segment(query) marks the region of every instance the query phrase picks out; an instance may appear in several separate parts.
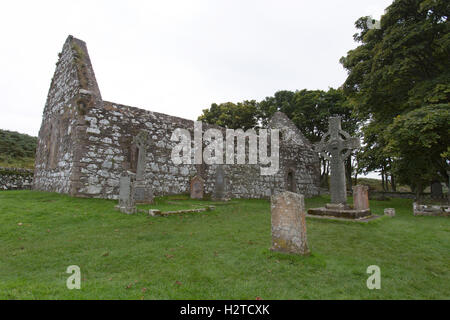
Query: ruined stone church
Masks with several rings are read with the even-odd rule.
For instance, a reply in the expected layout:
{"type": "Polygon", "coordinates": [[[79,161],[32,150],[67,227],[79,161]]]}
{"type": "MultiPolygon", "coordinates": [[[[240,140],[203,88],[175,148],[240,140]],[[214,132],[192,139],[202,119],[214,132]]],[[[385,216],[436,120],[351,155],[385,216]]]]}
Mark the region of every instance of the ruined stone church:
{"type": "MultiPolygon", "coordinates": [[[[260,174],[260,166],[252,164],[228,165],[187,164],[175,165],[171,159],[171,151],[176,143],[170,140],[172,133],[178,128],[186,129],[192,133],[194,129],[194,121],[110,102],[103,100],[95,77],[85,42],[69,36],[63,46],[49,90],[39,134],[34,177],[34,189],[62,193],[80,197],[90,197],[112,199],[118,199],[120,176],[127,171],[136,172],[139,155],[139,149],[135,137],[141,132],[145,132],[148,138],[145,157],[146,161],[142,173],[145,181],[152,188],[154,196],[189,193],[191,180],[196,176],[204,180],[204,195],[212,195],[217,188],[218,174],[220,170],[221,187],[228,198],[267,198],[274,194],[288,190],[308,196],[313,196],[319,194],[320,166],[319,157],[309,142],[292,122],[282,113],[276,113],[270,122],[269,128],[280,129],[281,135],[279,154],[279,171],[274,175],[264,176],[260,174]]],[[[204,131],[210,126],[204,124],[204,131]]]]}

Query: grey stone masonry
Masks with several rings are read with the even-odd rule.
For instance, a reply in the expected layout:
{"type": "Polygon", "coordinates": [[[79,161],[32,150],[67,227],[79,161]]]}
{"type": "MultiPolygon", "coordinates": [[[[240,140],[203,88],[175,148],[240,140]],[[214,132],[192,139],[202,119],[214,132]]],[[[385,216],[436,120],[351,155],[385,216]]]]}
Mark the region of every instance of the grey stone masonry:
{"type": "Polygon", "coordinates": [[[33,180],[33,170],[24,169],[18,168],[6,168],[0,167],[0,190],[12,190],[31,189],[33,180]]]}
{"type": "MultiPolygon", "coordinates": [[[[176,194],[190,194],[190,180],[198,174],[204,179],[204,196],[213,196],[215,192],[221,193],[220,198],[269,198],[288,189],[309,197],[319,195],[320,171],[320,162],[318,154],[290,120],[282,113],[276,113],[271,120],[270,127],[285,130],[288,134],[283,135],[280,144],[279,170],[276,174],[269,176],[260,175],[260,164],[226,164],[222,165],[176,164],[171,160],[171,151],[178,144],[170,139],[176,129],[183,129],[189,131],[193,142],[194,132],[194,121],[102,100],[85,42],[69,36],[63,47],[49,91],[39,135],[33,186],[36,190],[50,191],[69,194],[74,196],[113,199],[118,199],[120,178],[123,172],[130,171],[136,173],[137,190],[143,185],[145,197],[150,189],[153,196],[176,194]],[[223,191],[220,190],[221,183],[215,183],[223,170],[223,191]],[[146,142],[143,146],[138,138],[142,135],[146,135],[146,142]]],[[[225,128],[203,124],[203,133],[210,128],[216,128],[225,132],[225,128]]]]}
{"type": "Polygon", "coordinates": [[[450,216],[450,204],[444,204],[446,203],[438,204],[421,204],[417,202],[413,202],[413,212],[414,216],[450,216]]]}

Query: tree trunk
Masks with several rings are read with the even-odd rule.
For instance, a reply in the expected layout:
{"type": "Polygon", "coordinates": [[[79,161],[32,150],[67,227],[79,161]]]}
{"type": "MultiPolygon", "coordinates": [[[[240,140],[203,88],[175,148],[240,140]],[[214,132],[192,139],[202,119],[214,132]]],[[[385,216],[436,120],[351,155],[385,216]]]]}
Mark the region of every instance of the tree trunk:
{"type": "Polygon", "coordinates": [[[396,186],[396,182],[395,178],[393,174],[391,174],[391,181],[392,191],[396,192],[397,190],[396,186]]]}
{"type": "Polygon", "coordinates": [[[416,201],[419,203],[423,202],[422,201],[422,194],[423,188],[421,183],[417,183],[415,187],[416,197],[416,201]]]}

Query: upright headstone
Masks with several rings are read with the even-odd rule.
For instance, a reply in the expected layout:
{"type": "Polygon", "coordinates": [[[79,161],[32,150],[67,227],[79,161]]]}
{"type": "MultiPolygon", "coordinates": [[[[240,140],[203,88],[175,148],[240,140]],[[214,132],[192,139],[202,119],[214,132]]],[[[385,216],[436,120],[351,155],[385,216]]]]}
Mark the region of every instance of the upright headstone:
{"type": "Polygon", "coordinates": [[[322,137],[321,141],[317,146],[317,150],[325,159],[330,160],[331,176],[330,183],[331,203],[338,205],[346,205],[347,196],[346,189],[345,167],[344,162],[349,156],[353,149],[356,149],[360,147],[360,142],[358,138],[353,138],[346,132],[341,129],[341,117],[330,117],[329,122],[329,131],[322,137]]]}
{"type": "Polygon", "coordinates": [[[135,144],[138,149],[138,160],[136,172],[136,180],[134,186],[134,195],[136,203],[153,203],[153,194],[151,186],[145,181],[145,170],[147,162],[147,158],[148,134],[146,131],[140,131],[138,135],[134,139],[135,144]]]}
{"type": "Polygon", "coordinates": [[[224,170],[223,165],[217,165],[216,170],[215,178],[215,182],[213,194],[213,200],[217,200],[222,201],[220,200],[225,200],[226,194],[226,189],[225,174],[224,170]]]}
{"type": "Polygon", "coordinates": [[[272,246],[271,250],[280,252],[304,255],[309,254],[309,250],[307,242],[306,223],[306,217],[304,201],[304,196],[296,193],[288,192],[288,191],[271,197],[271,214],[272,246]]]}
{"type": "Polygon", "coordinates": [[[191,199],[203,199],[204,193],[204,181],[200,176],[196,176],[191,180],[190,185],[190,195],[191,199]]]}
{"type": "Polygon", "coordinates": [[[369,199],[368,195],[369,187],[364,185],[358,185],[353,187],[353,201],[354,205],[353,209],[356,210],[368,210],[369,208],[369,199]]]}
{"type": "Polygon", "coordinates": [[[117,207],[121,213],[132,214],[136,213],[136,207],[135,203],[133,185],[134,175],[129,173],[125,173],[120,177],[119,192],[119,203],[117,207]]]}
{"type": "Polygon", "coordinates": [[[442,185],[440,181],[434,181],[431,185],[431,197],[434,199],[442,199],[443,197],[443,190],[442,185]]]}
{"type": "Polygon", "coordinates": [[[138,160],[136,172],[136,181],[140,181],[144,180],[144,176],[147,159],[148,132],[144,131],[140,131],[136,137],[134,139],[134,144],[135,142],[137,149],[138,147],[138,160]]]}

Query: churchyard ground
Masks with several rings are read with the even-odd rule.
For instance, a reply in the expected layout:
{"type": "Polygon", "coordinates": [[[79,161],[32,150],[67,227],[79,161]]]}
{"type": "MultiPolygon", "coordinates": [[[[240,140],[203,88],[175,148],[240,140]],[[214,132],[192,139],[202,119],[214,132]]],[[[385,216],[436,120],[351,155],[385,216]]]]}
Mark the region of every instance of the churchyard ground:
{"type": "MultiPolygon", "coordinates": [[[[271,238],[270,202],[263,200],[232,200],[229,204],[190,200],[185,196],[157,198],[154,206],[139,206],[139,208],[156,208],[164,211],[215,205],[217,209],[209,212],[166,217],[151,217],[145,214],[126,215],[113,210],[118,201],[74,198],[59,194],[30,191],[1,191],[0,199],[0,299],[284,299],[450,299],[450,220],[445,217],[413,217],[411,200],[370,201],[373,214],[383,215],[383,208],[396,208],[396,218],[383,217],[368,223],[332,221],[307,218],[307,234],[311,256],[303,257],[270,252],[271,238]],[[381,290],[368,290],[366,283],[369,276],[366,271],[372,264],[381,268],[381,290]],[[68,275],[67,266],[78,265],[81,271],[81,289],[69,290],[66,285],[68,275]]],[[[330,201],[326,196],[306,200],[306,208],[319,207],[330,201]]]]}

